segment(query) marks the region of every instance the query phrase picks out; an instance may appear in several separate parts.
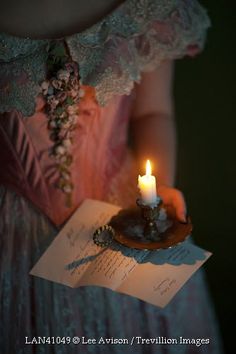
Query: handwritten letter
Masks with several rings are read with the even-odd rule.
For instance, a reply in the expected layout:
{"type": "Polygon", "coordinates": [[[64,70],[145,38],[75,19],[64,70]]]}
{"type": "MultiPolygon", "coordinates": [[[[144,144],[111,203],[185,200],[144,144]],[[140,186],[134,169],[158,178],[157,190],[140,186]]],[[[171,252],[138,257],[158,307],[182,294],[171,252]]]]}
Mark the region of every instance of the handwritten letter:
{"type": "Polygon", "coordinates": [[[108,248],[102,248],[94,244],[92,237],[95,230],[110,221],[111,217],[119,212],[120,208],[104,202],[87,199],[76,211],[32,269],[30,274],[75,288],[82,286],[93,285],[105,287],[116,291],[134,296],[160,307],[164,307],[173,297],[193,274],[209,257],[210,253],[188,242],[184,243],[169,250],[149,251],[143,251],[127,248],[115,242],[108,248]]]}

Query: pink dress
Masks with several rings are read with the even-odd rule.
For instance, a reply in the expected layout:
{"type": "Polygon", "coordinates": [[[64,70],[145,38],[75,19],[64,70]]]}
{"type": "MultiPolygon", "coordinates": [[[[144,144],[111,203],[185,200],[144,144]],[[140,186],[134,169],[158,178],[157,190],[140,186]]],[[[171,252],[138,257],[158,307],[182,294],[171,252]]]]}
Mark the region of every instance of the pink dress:
{"type": "Polygon", "coordinates": [[[70,55],[79,66],[79,71],[85,95],[78,103],[79,112],[73,133],[73,143],[68,147],[64,140],[59,141],[64,150],[58,149],[54,159],[50,153],[55,147],[55,141],[50,134],[56,131],[49,129],[50,122],[45,100],[39,92],[39,84],[47,78],[48,53],[53,41],[24,39],[0,33],[0,145],[1,149],[0,158],[0,299],[0,353],[41,353],[168,353],[221,353],[221,346],[215,317],[201,270],[188,282],[165,309],[160,309],[135,298],[98,287],[83,287],[75,290],[31,276],[28,272],[56,235],[60,228],[85,198],[104,200],[125,207],[134,203],[137,194],[136,187],[137,171],[133,154],[128,145],[128,126],[134,97],[133,82],[139,81],[141,72],[152,69],[165,59],[177,58],[186,54],[190,55],[203,47],[205,29],[210,25],[205,12],[196,1],[181,1],[127,0],[111,14],[88,30],[64,39],[63,43],[69,48],[70,55]],[[72,343],[67,345],[29,344],[37,336],[56,337],[117,338],[129,338],[140,336],[147,338],[209,338],[211,344],[198,347],[194,345],[76,345],[72,343]],[[62,171],[66,162],[55,164],[55,158],[63,159],[68,148],[74,160],[62,171]],[[63,171],[63,183],[69,178],[69,187],[73,181],[73,191],[56,187],[63,171]],[[70,192],[70,206],[66,202],[66,196],[70,192]],[[95,90],[95,97],[91,92],[92,85],[95,90]]]}

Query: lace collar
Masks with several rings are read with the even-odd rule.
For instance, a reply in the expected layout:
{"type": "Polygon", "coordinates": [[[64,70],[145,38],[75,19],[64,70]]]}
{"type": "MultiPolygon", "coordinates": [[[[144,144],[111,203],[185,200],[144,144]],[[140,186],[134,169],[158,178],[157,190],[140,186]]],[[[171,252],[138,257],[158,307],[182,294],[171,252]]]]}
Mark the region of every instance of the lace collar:
{"type": "MultiPolygon", "coordinates": [[[[95,87],[97,102],[104,106],[113,95],[129,94],[135,82],[139,82],[143,71],[151,70],[160,64],[163,60],[179,58],[187,54],[191,55],[203,48],[206,30],[211,24],[204,8],[195,0],[126,0],[100,21],[82,32],[65,37],[64,41],[66,42],[73,60],[79,64],[80,73],[82,84],[95,87]]],[[[44,69],[47,50],[51,40],[22,38],[0,33],[0,58],[6,74],[7,64],[11,63],[17,67],[17,76],[22,68],[27,78],[24,83],[32,88],[26,93],[34,96],[38,93],[39,81],[44,79],[45,73],[44,69]]],[[[16,83],[9,89],[14,91],[18,98],[18,102],[10,98],[11,94],[8,89],[8,97],[1,93],[0,101],[1,109],[17,108],[27,115],[31,114],[33,110],[32,104],[27,109],[27,104],[19,101],[26,99],[16,90],[21,88],[16,83]]]]}

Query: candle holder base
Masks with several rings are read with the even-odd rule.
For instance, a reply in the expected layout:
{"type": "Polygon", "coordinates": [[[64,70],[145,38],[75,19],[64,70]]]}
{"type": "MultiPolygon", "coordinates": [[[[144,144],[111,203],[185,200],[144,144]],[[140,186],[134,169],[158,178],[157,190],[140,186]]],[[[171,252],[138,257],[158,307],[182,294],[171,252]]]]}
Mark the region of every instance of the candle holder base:
{"type": "MultiPolygon", "coordinates": [[[[137,206],[129,209],[122,209],[117,215],[113,216],[108,224],[108,226],[112,228],[113,232],[110,236],[110,243],[115,241],[127,247],[142,250],[153,250],[170,248],[179,244],[186,240],[191,233],[193,228],[193,226],[189,217],[186,223],[182,223],[176,218],[175,211],[171,206],[164,206],[160,203],[153,206],[145,206],[137,200],[137,206]]],[[[104,226],[95,231],[94,236],[94,241],[96,244],[104,247],[104,242],[103,237],[109,238],[107,233],[109,233],[108,229],[105,231],[106,235],[101,231],[104,226]]],[[[109,242],[106,242],[106,246],[108,246],[109,242]]]]}

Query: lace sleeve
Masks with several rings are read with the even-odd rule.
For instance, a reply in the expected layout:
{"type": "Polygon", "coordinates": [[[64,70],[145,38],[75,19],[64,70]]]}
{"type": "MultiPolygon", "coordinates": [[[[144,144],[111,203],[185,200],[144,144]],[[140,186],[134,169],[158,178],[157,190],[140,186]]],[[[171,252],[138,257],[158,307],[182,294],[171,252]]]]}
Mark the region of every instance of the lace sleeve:
{"type": "Polygon", "coordinates": [[[0,112],[7,112],[15,109],[21,112],[25,116],[29,116],[33,114],[35,109],[35,99],[39,91],[39,83],[45,78],[46,72],[46,68],[45,66],[47,54],[45,41],[37,41],[33,40],[16,38],[8,35],[0,34],[0,112]]]}
{"type": "Polygon", "coordinates": [[[126,6],[120,6],[116,11],[94,26],[83,33],[72,36],[66,39],[73,58],[79,63],[82,84],[95,86],[97,101],[103,106],[114,94],[129,94],[135,81],[139,83],[142,71],[150,71],[159,65],[163,60],[180,58],[186,55],[194,55],[203,49],[205,40],[206,30],[211,24],[204,8],[195,0],[126,0],[126,6]]]}

